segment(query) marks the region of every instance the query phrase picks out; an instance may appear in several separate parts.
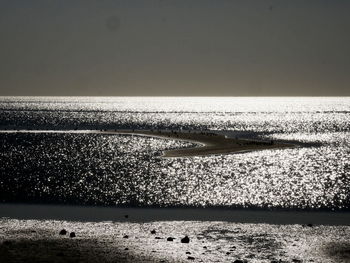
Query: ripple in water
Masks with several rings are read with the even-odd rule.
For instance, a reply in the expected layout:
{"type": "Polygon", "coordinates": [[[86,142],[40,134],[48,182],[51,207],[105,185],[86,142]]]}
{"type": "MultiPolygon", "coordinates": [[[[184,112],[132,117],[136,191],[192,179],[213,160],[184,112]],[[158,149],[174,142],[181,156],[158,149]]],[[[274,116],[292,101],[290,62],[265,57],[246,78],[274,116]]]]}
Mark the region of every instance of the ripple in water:
{"type": "Polygon", "coordinates": [[[349,150],[345,148],[335,152],[331,146],[261,151],[240,154],[187,158],[160,158],[162,151],[171,148],[191,146],[190,143],[164,139],[125,135],[59,134],[1,134],[2,151],[1,156],[0,199],[6,202],[40,202],[108,205],[159,206],[210,206],[245,207],[318,208],[349,209],[349,150]]]}
{"type": "Polygon", "coordinates": [[[191,143],[148,137],[123,135],[71,134],[0,134],[1,145],[0,154],[0,201],[6,202],[64,203],[92,205],[173,206],[204,206],[321,209],[350,210],[349,146],[350,120],[350,98],[26,98],[0,98],[0,129],[53,129],[62,130],[75,128],[80,129],[119,128],[156,129],[205,129],[241,132],[263,137],[282,140],[292,140],[315,143],[315,146],[278,150],[268,150],[237,154],[186,158],[161,158],[162,151],[173,148],[190,147],[191,143]]]}

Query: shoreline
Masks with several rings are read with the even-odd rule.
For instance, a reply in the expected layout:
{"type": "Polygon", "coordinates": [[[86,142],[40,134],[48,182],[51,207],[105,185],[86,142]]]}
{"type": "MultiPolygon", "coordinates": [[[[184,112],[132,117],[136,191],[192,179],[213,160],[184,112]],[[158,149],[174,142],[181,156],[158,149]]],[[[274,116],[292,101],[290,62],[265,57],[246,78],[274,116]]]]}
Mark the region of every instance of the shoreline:
{"type": "Polygon", "coordinates": [[[164,139],[170,139],[189,142],[197,144],[198,146],[186,148],[175,149],[164,151],[162,157],[186,157],[205,156],[223,154],[241,153],[260,150],[280,149],[297,147],[297,144],[277,141],[268,141],[253,139],[231,138],[218,133],[213,132],[183,131],[165,131],[157,130],[159,131],[147,130],[121,130],[116,129],[114,130],[1,130],[0,133],[79,133],[104,134],[109,135],[118,134],[125,135],[146,136],[164,139]]]}
{"type": "Polygon", "coordinates": [[[128,218],[123,221],[87,221],[44,219],[20,219],[0,218],[0,257],[3,262],[127,262],[139,263],[170,262],[174,263],[193,262],[282,262],[308,262],[323,263],[350,262],[350,226],[341,225],[303,224],[269,224],[263,223],[215,221],[172,220],[154,221],[132,221],[134,214],[130,213],[128,218]]]}
{"type": "Polygon", "coordinates": [[[63,220],[83,222],[98,222],[102,221],[125,222],[133,222],[137,223],[163,221],[220,221],[232,223],[243,223],[285,225],[301,224],[299,225],[313,224],[317,225],[350,226],[350,211],[325,211],[265,210],[243,209],[207,208],[133,208],[108,207],[57,205],[29,204],[6,204],[0,204],[0,218],[7,218],[25,220],[63,220]]]}

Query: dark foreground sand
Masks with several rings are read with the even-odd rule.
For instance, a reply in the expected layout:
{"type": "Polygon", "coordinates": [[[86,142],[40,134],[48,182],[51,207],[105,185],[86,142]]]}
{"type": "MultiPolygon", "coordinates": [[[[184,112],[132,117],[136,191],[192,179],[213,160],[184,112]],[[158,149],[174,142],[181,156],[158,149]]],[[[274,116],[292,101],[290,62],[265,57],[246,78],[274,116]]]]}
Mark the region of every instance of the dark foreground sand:
{"type": "Polygon", "coordinates": [[[78,222],[66,221],[1,219],[0,224],[0,256],[1,262],[161,262],[283,262],[317,262],[321,263],[334,262],[350,262],[350,226],[318,226],[253,224],[230,223],[219,221],[163,221],[146,223],[108,222],[78,222]],[[67,235],[58,235],[63,228],[69,232],[75,231],[76,237],[71,238],[67,235]],[[185,235],[189,235],[190,243],[184,243],[180,241],[185,235]],[[166,240],[170,237],[174,238],[172,242],[166,240]],[[156,234],[151,234],[154,229],[156,234]]]}
{"type": "Polygon", "coordinates": [[[287,212],[208,209],[163,209],[107,208],[25,205],[0,205],[0,262],[236,262],[280,262],[317,262],[321,263],[350,262],[350,213],[314,212],[287,212]],[[190,243],[184,243],[180,241],[186,235],[190,237],[190,243]],[[63,228],[69,233],[65,235],[58,235],[63,228]],[[76,237],[70,239],[69,232],[76,232],[76,237]],[[174,238],[173,242],[166,240],[170,237],[174,238]]]}

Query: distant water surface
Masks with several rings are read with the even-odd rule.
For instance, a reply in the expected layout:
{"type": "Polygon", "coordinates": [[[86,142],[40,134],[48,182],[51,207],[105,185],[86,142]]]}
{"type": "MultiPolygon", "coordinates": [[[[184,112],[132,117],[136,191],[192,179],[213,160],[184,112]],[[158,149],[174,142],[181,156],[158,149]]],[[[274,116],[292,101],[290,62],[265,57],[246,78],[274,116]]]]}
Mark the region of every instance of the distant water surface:
{"type": "Polygon", "coordinates": [[[252,97],[116,97],[110,98],[90,97],[0,97],[0,130],[40,130],[143,129],[207,130],[223,132],[231,136],[251,137],[308,142],[313,146],[279,150],[267,150],[235,154],[186,158],[161,158],[161,152],[167,149],[192,146],[188,142],[128,135],[118,135],[54,133],[0,133],[0,202],[79,204],[84,205],[141,206],[173,206],[279,208],[350,210],[350,97],[313,98],[299,97],[256,98],[252,97]]]}

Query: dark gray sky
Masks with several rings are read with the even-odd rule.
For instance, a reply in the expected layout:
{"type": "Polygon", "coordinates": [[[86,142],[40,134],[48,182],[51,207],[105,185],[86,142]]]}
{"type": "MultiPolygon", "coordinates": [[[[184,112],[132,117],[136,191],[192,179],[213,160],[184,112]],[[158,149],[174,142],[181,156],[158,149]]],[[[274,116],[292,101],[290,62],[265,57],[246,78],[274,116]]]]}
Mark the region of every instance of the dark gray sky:
{"type": "Polygon", "coordinates": [[[87,95],[108,96],[137,95],[232,96],[311,95],[315,96],[332,95],[350,95],[350,1],[322,0],[233,1],[205,0],[110,1],[104,0],[0,0],[0,95],[87,95]]]}

